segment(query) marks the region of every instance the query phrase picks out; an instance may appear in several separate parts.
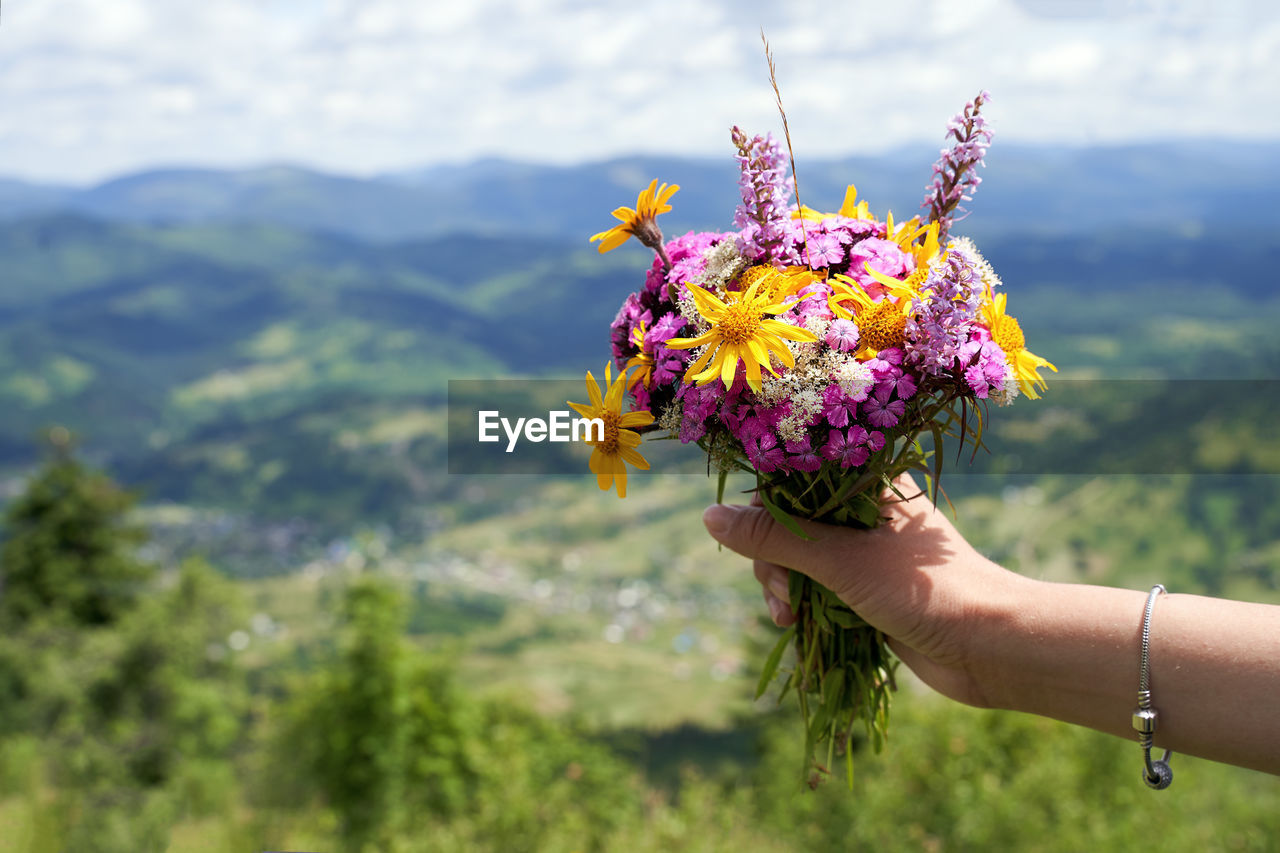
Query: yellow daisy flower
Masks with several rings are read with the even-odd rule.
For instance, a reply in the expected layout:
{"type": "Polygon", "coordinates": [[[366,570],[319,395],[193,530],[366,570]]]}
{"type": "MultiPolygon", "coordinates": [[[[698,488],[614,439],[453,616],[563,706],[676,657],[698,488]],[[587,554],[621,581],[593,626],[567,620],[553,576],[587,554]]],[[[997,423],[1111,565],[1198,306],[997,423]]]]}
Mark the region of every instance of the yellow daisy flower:
{"type": "Polygon", "coordinates": [[[854,356],[862,361],[876,356],[880,350],[902,346],[905,341],[905,329],[914,299],[920,295],[915,272],[905,280],[894,279],[875,270],[869,264],[864,268],[878,281],[886,287],[887,293],[878,301],[871,298],[857,281],[842,274],[837,274],[831,281],[832,294],[828,299],[829,306],[838,317],[853,320],[859,331],[859,347],[854,356]]]}
{"type": "Polygon", "coordinates": [[[692,284],[686,285],[693,297],[699,314],[712,325],[708,331],[694,338],[672,338],[665,346],[675,349],[689,349],[705,345],[705,351],[686,371],[683,381],[704,385],[719,377],[726,387],[732,386],[740,360],[744,365],[748,384],[758,393],[762,386],[761,366],[777,376],[770,359],[774,355],[788,367],[794,367],[794,358],[783,339],[801,342],[817,341],[817,337],[810,331],[767,317],[786,310],[794,303],[773,300],[769,289],[763,288],[764,279],[757,279],[744,291],[726,302],[707,290],[692,284]]]}
{"type": "Polygon", "coordinates": [[[1038,373],[1039,367],[1045,367],[1057,373],[1057,367],[1026,349],[1024,334],[1017,320],[1006,313],[1007,293],[994,294],[988,287],[981,311],[983,320],[991,332],[992,339],[1004,351],[1022,392],[1031,399],[1039,399],[1038,391],[1048,387],[1038,373]]]}
{"type": "Polygon", "coordinates": [[[750,266],[740,274],[735,281],[736,289],[729,292],[726,298],[735,299],[742,293],[749,290],[753,284],[759,283],[760,287],[759,296],[766,299],[771,304],[785,301],[813,283],[820,281],[825,277],[804,266],[790,266],[779,268],[767,263],[750,266]]]}
{"type": "Polygon", "coordinates": [[[803,219],[807,221],[820,221],[838,216],[855,219],[873,219],[866,201],[857,202],[857,190],[855,185],[849,184],[841,206],[837,214],[823,213],[807,206],[802,206],[791,214],[793,219],[803,219]]]}
{"type": "Polygon", "coordinates": [[[590,238],[590,242],[601,241],[598,251],[604,253],[620,246],[631,236],[637,236],[645,245],[653,247],[655,230],[658,235],[656,241],[661,244],[660,231],[656,231],[654,221],[657,216],[672,209],[668,201],[675,192],[679,190],[679,186],[663,184],[659,189],[657,178],[647,188],[639,193],[635,209],[624,206],[619,207],[611,214],[621,222],[606,231],[595,234],[590,238]]]}
{"type": "Polygon", "coordinates": [[[638,369],[627,384],[628,389],[642,383],[647,390],[649,386],[655,364],[652,354],[645,350],[645,336],[647,332],[647,324],[644,320],[639,326],[632,329],[631,342],[640,351],[628,361],[624,368],[624,372],[631,370],[633,367],[638,369]]]}
{"type": "Polygon", "coordinates": [[[629,463],[638,469],[646,470],[650,467],[648,461],[635,449],[641,444],[641,435],[627,427],[647,426],[655,420],[649,411],[622,412],[623,397],[626,389],[626,373],[625,369],[614,381],[611,375],[611,366],[607,364],[605,374],[606,391],[603,396],[595,378],[589,370],[586,374],[586,387],[590,400],[589,404],[566,403],[584,418],[591,419],[600,418],[604,423],[603,437],[598,441],[594,437],[586,439],[594,448],[588,464],[591,471],[596,474],[599,488],[606,491],[615,484],[620,498],[625,498],[627,474],[625,463],[629,463]]]}

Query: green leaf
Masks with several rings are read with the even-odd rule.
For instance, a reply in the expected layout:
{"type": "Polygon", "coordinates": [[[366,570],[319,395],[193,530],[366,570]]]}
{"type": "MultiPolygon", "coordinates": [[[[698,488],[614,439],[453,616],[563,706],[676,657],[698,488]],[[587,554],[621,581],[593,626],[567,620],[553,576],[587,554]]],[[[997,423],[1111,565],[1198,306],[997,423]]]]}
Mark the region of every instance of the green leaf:
{"type": "Polygon", "coordinates": [[[766,691],[774,676],[779,665],[782,655],[796,634],[796,625],[792,624],[781,636],[766,660],[757,687],[755,698],[759,699],[766,691]]]}
{"type": "Polygon", "coordinates": [[[762,503],[772,516],[790,532],[805,541],[817,541],[802,530],[794,518],[779,509],[763,488],[757,492],[761,499],[762,503]]]}
{"type": "Polygon", "coordinates": [[[933,457],[933,474],[931,499],[936,506],[937,498],[937,491],[940,481],[942,471],[943,455],[942,449],[943,445],[943,439],[941,427],[936,424],[932,424],[932,431],[934,440],[933,457]]]}
{"type": "Polygon", "coordinates": [[[826,615],[829,620],[842,628],[849,629],[857,627],[861,622],[852,611],[839,607],[833,607],[828,610],[826,615]]]}
{"type": "Polygon", "coordinates": [[[811,612],[814,620],[822,632],[831,634],[833,630],[830,622],[827,617],[827,608],[825,602],[819,600],[814,602],[811,612]]]}

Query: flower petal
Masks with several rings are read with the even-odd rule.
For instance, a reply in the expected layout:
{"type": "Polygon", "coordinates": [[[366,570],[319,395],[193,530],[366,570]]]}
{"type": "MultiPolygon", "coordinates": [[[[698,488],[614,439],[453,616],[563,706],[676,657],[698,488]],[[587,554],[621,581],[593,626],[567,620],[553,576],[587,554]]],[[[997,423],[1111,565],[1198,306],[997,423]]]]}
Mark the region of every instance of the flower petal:
{"type": "Polygon", "coordinates": [[[604,405],[600,390],[594,377],[590,371],[586,372],[586,385],[588,394],[594,409],[599,410],[603,409],[604,405]]]}
{"type": "Polygon", "coordinates": [[[695,381],[697,375],[704,367],[715,352],[715,347],[709,345],[690,367],[686,371],[683,377],[683,381],[688,382],[695,381]]]}
{"type": "Polygon", "coordinates": [[[733,383],[736,373],[739,360],[739,347],[736,345],[726,345],[725,349],[728,349],[721,370],[720,376],[726,388],[730,387],[733,383]]]}
{"type": "Polygon", "coordinates": [[[627,241],[631,235],[623,226],[616,226],[608,231],[592,236],[591,241],[598,239],[604,239],[598,249],[598,253],[605,253],[618,247],[627,241]]]}
{"type": "Polygon", "coordinates": [[[709,343],[719,337],[719,330],[714,328],[706,332],[693,338],[671,338],[662,345],[672,349],[689,349],[709,343]]]}
{"type": "Polygon", "coordinates": [[[620,447],[620,454],[621,458],[638,469],[645,470],[649,470],[650,466],[649,462],[636,451],[628,447],[620,447]]]}
{"type": "Polygon", "coordinates": [[[809,330],[787,324],[776,320],[766,319],[761,322],[760,330],[766,330],[770,333],[779,337],[799,342],[817,342],[817,336],[809,330]]]}
{"type": "Polygon", "coordinates": [[[654,415],[650,412],[645,410],[639,410],[622,414],[618,422],[619,428],[625,428],[639,426],[644,426],[653,423],[655,419],[654,415]]]}

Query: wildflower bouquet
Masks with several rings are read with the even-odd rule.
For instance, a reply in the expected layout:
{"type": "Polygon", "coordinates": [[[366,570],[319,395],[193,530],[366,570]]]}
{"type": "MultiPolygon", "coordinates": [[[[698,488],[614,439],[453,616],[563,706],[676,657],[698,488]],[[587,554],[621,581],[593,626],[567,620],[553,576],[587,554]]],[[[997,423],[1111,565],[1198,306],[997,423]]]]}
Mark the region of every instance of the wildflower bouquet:
{"type": "MultiPolygon", "coordinates": [[[[587,373],[591,404],[574,405],[582,415],[605,420],[605,435],[595,445],[590,464],[600,487],[625,496],[626,466],[649,467],[637,450],[643,430],[659,429],[705,450],[723,488],[728,471],[750,472],[763,507],[796,535],[804,535],[792,516],[866,529],[881,523],[881,499],[907,469],[922,470],[935,500],[944,437],[981,444],[982,411],[990,400],[1003,406],[1021,392],[1034,399],[1045,385],[1037,370],[1056,367],[1027,350],[1018,321],[1007,313],[1000,280],[971,241],[949,235],[961,201],[970,200],[991,134],[980,111],[989,96],[984,91],[955,117],[923,205],[928,215],[901,222],[874,216],[851,185],[838,212],[824,214],[793,202],[794,168],[773,136],[748,136],[735,126],[730,134],[741,172],[734,231],[690,234],[667,241],[655,221],[679,187],[652,182],[632,207],[613,211],[620,224],[591,238],[605,252],[634,237],[657,254],[641,289],[627,297],[611,327],[616,380],[607,366],[605,393],[587,373]],[[925,434],[934,439],[931,452],[918,440],[925,434]]],[[[799,573],[791,573],[790,599],[798,621],[783,634],[760,674],[760,694],[772,683],[786,648],[794,645],[795,662],[781,689],[796,692],[806,725],[806,749],[813,781],[827,770],[860,719],[878,750],[886,730],[895,663],[880,635],[826,589],[799,573]]]]}

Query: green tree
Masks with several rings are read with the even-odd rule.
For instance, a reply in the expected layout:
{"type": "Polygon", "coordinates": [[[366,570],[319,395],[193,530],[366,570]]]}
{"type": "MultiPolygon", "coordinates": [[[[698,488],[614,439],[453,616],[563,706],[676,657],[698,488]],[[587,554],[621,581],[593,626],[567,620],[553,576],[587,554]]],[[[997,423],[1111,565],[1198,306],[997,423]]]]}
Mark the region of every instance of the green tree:
{"type": "Polygon", "coordinates": [[[127,520],[136,497],[119,487],[104,474],[86,467],[74,457],[72,440],[65,429],[56,427],[48,433],[49,459],[4,514],[5,539],[0,549],[0,624],[11,630],[38,618],[67,619],[79,625],[105,625],[115,622],[134,602],[155,569],[138,558],[136,549],[146,540],[146,531],[127,520]]]}
{"type": "Polygon", "coordinates": [[[390,585],[366,577],[349,586],[343,600],[344,625],[339,641],[339,654],[330,666],[304,685],[281,751],[301,773],[300,786],[315,789],[338,815],[345,849],[388,849],[408,825],[410,813],[420,808],[437,816],[461,806],[474,775],[468,756],[464,705],[445,670],[412,657],[404,639],[404,607],[400,596],[390,585]]]}
{"type": "Polygon", "coordinates": [[[345,594],[338,654],[325,670],[300,682],[289,725],[278,743],[276,765],[283,778],[271,781],[275,804],[295,811],[318,795],[336,817],[346,850],[604,849],[611,834],[626,820],[636,820],[640,795],[634,770],[605,746],[573,726],[545,719],[509,701],[478,700],[457,685],[451,666],[424,656],[404,637],[403,597],[385,582],[366,575],[351,585],[345,594]]]}

